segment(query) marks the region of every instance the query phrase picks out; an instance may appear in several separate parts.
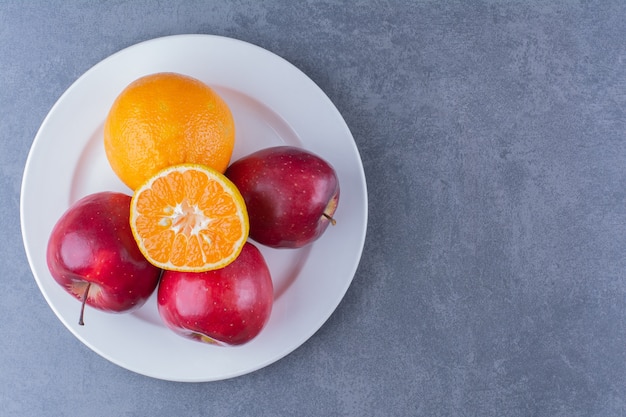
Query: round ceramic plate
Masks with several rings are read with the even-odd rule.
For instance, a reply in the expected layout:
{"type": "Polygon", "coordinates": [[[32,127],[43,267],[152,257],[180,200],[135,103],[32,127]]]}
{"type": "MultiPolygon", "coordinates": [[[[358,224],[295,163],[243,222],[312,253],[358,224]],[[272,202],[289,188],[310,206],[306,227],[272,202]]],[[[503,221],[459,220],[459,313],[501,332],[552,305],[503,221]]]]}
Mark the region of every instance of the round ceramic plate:
{"type": "Polygon", "coordinates": [[[367,194],[363,167],[351,133],[337,109],[315,83],[294,66],[271,52],[242,41],[210,35],[178,35],[150,40],[125,49],[100,62],[78,79],[60,98],[45,119],[35,138],[26,163],[21,192],[21,221],[23,240],[30,265],[40,290],[56,315],[79,340],[103,357],[124,368],[147,376],[174,381],[210,381],[234,377],[254,371],[278,360],[296,349],[316,332],[336,309],[352,281],[362,253],[367,225],[367,194]],[[115,97],[132,81],[144,75],[165,71],[179,72],[198,78],[216,89],[228,103],[234,115],[237,133],[233,160],[264,147],[283,144],[301,146],[321,156],[333,165],[339,177],[341,194],[334,227],[330,226],[318,241],[302,249],[271,249],[258,245],[267,260],[275,286],[275,302],[269,322],[260,335],[247,344],[236,347],[219,347],[184,339],[165,327],[158,314],[154,294],[142,308],[132,313],[110,314],[86,307],[84,327],[78,325],[80,303],[65,292],[51,277],[46,264],[45,253],[49,235],[56,221],[71,204],[87,194],[103,191],[131,192],[113,173],[107,162],[102,142],[104,119],[115,97]]]}

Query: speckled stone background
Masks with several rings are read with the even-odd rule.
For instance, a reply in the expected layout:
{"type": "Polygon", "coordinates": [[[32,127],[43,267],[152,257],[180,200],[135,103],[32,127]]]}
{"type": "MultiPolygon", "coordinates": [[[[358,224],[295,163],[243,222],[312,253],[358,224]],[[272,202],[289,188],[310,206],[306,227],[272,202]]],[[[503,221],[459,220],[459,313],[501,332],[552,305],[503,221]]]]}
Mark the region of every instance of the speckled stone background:
{"type": "Polygon", "coordinates": [[[304,1],[7,1],[0,3],[0,203],[2,253],[0,257],[0,413],[4,416],[406,416],[626,416],[626,2],[620,1],[304,1]],[[363,257],[349,292],[332,317],[308,342],[284,359],[252,374],[221,382],[190,384],[166,382],[141,376],[109,363],[74,338],[57,319],[36,286],[23,251],[19,222],[20,185],[27,154],[40,124],[59,96],[86,70],[114,52],[146,39],[180,33],[203,33],[230,36],[262,46],[291,61],[319,84],[340,110],[353,133],[364,164],[369,190],[369,223],[363,257]]]}

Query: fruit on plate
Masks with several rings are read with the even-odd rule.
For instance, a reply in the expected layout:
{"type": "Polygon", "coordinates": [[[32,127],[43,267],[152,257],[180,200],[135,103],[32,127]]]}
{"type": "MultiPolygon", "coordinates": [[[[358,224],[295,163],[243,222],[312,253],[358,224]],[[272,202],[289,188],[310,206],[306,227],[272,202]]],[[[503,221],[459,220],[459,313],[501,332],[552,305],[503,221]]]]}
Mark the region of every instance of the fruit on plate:
{"type": "Polygon", "coordinates": [[[251,243],[247,242],[236,260],[224,268],[200,273],[171,271],[164,271],[158,290],[157,303],[159,313],[164,323],[177,334],[197,341],[221,345],[241,345],[251,340],[258,335],[268,321],[273,306],[273,285],[268,267],[260,251],[251,243]]]}
{"type": "Polygon", "coordinates": [[[167,168],[159,172],[134,191],[130,208],[130,227],[141,252],[154,265],[162,269],[182,271],[201,272],[225,267],[238,256],[248,238],[249,224],[245,202],[236,187],[224,175],[209,167],[197,164],[179,164],[167,168]]]}
{"type": "Polygon", "coordinates": [[[304,246],[318,239],[324,232],[330,223],[335,224],[333,217],[339,201],[339,182],[335,171],[330,164],[312,152],[294,146],[278,146],[259,150],[232,163],[225,174],[238,188],[246,202],[250,219],[250,237],[257,242],[275,248],[296,248],[304,246]]]}
{"type": "Polygon", "coordinates": [[[113,170],[122,181],[133,190],[158,171],[169,166],[182,163],[197,163],[207,165],[222,173],[227,169],[234,148],[235,128],[233,116],[227,104],[218,93],[201,81],[185,75],[174,73],[156,73],[139,78],[127,86],[114,101],[106,118],[104,128],[104,146],[108,160],[113,170]]]}
{"type": "Polygon", "coordinates": [[[82,302],[79,324],[83,325],[83,316],[85,303],[99,310],[110,312],[127,312],[141,307],[157,287],[161,270],[149,263],[140,252],[132,235],[129,224],[129,211],[131,196],[115,192],[99,192],[84,197],[72,205],[60,218],[55,225],[49,239],[47,249],[47,264],[53,278],[68,292],[82,302]]]}

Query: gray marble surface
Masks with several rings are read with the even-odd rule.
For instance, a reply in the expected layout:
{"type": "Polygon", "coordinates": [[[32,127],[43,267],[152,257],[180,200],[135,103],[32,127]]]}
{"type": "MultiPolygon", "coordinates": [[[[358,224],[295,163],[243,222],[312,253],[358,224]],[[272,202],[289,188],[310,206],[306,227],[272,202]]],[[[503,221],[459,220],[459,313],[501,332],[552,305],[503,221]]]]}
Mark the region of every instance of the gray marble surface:
{"type": "Polygon", "coordinates": [[[354,1],[136,1],[3,1],[0,5],[0,106],[1,268],[0,408],[5,416],[626,416],[626,1],[354,1]],[[369,220],[363,258],[345,298],[325,325],[305,344],[285,358],[254,373],[225,381],[192,384],[167,382],[138,375],[110,363],[82,344],[60,323],[40,293],[28,265],[21,238],[19,218],[20,185],[28,151],[41,122],[60,95],[86,70],[111,54],[140,41],[178,33],[218,34],[254,43],[286,58],[310,76],[331,98],[349,125],[361,154],[368,182],[369,220]]]}

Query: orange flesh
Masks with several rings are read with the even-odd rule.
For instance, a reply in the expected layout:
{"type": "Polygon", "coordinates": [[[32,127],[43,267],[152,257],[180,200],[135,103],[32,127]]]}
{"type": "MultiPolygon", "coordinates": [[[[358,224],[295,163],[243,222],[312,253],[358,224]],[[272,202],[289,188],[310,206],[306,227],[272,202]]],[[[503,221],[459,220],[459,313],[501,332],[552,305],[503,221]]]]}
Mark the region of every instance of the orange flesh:
{"type": "Polygon", "coordinates": [[[225,266],[236,258],[247,238],[248,232],[248,218],[243,199],[234,185],[216,171],[199,165],[184,164],[167,169],[137,190],[131,204],[131,227],[140,248],[149,261],[162,268],[183,271],[201,271],[219,268],[225,266]]]}

